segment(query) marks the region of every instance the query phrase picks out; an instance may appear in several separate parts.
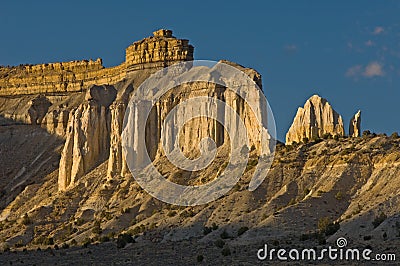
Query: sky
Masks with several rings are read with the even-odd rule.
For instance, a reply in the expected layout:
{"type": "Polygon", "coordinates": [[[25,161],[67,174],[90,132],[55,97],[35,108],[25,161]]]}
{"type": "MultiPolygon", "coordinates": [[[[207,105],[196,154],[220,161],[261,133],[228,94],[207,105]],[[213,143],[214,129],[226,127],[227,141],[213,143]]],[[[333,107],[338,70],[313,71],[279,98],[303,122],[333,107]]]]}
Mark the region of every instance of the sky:
{"type": "Polygon", "coordinates": [[[176,37],[188,39],[195,48],[195,59],[214,60],[226,59],[257,70],[263,77],[263,89],[271,106],[276,122],[278,139],[283,140],[297,110],[314,93],[327,99],[336,111],[342,115],[347,133],[350,118],[359,108],[362,112],[362,129],[380,133],[400,132],[398,110],[400,95],[400,1],[231,1],[223,2],[203,0],[199,1],[53,1],[38,1],[6,1],[0,5],[0,65],[30,64],[102,58],[105,66],[118,65],[124,61],[125,49],[133,42],[152,35],[153,31],[162,28],[171,29],[176,37]]]}

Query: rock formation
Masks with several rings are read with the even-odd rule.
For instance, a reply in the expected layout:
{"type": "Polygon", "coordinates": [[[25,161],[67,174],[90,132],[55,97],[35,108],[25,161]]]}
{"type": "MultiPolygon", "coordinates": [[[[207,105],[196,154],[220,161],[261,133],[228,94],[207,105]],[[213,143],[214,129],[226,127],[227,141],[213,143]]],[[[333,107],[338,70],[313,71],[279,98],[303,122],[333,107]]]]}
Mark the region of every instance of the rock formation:
{"type": "Polygon", "coordinates": [[[110,149],[108,163],[107,176],[111,178],[116,175],[124,176],[129,171],[127,167],[125,159],[123,155],[122,148],[122,143],[121,134],[122,134],[124,118],[129,99],[129,94],[133,91],[133,87],[132,83],[124,83],[122,82],[116,85],[116,86],[119,93],[114,103],[110,106],[111,116],[110,146],[110,149]]]}
{"type": "Polygon", "coordinates": [[[33,94],[46,93],[53,93],[81,91],[89,86],[97,84],[114,84],[122,80],[128,76],[131,71],[147,68],[155,68],[164,67],[175,62],[193,60],[193,46],[189,44],[189,40],[179,39],[172,36],[172,31],[168,30],[159,30],[154,32],[154,36],[143,39],[134,43],[126,49],[126,61],[119,65],[114,67],[106,68],[102,65],[102,59],[76,61],[34,65],[22,65],[14,67],[0,67],[0,96],[33,94]]]}
{"type": "Polygon", "coordinates": [[[359,110],[351,119],[349,126],[349,136],[352,137],[359,137],[361,134],[361,111],[359,110]]]}
{"type": "Polygon", "coordinates": [[[51,103],[45,96],[41,95],[39,95],[39,96],[31,100],[29,104],[28,115],[29,113],[29,122],[34,125],[41,124],[43,119],[47,113],[48,110],[51,105],[51,103]]]}
{"type": "MultiPolygon", "coordinates": [[[[206,96],[224,102],[234,110],[242,120],[246,128],[249,140],[249,147],[253,147],[260,154],[269,150],[269,136],[266,128],[257,126],[256,117],[264,117],[261,113],[256,114],[252,111],[259,112],[263,109],[260,105],[261,90],[251,90],[250,100],[257,110],[251,110],[244,100],[232,91],[225,87],[217,84],[206,82],[195,82],[182,84],[167,92],[156,103],[151,103],[152,109],[147,120],[141,118],[140,108],[136,106],[128,119],[132,120],[132,138],[137,139],[145,133],[146,148],[151,160],[158,158],[174,150],[174,144],[179,133],[179,147],[187,157],[196,157],[199,153],[199,147],[202,139],[207,137],[213,139],[217,147],[228,144],[232,141],[234,147],[241,147],[245,144],[231,140],[221,124],[209,117],[215,108],[214,103],[209,102],[209,106],[199,106],[189,105],[174,114],[163,129],[162,126],[166,120],[168,114],[178,105],[194,97],[206,96]],[[146,133],[139,130],[144,122],[146,126],[146,133]],[[199,115],[204,115],[191,120],[189,119],[199,115]],[[176,126],[184,124],[181,129],[176,126]]],[[[117,99],[110,107],[112,119],[111,126],[111,144],[108,168],[108,176],[125,175],[128,171],[122,152],[121,143],[122,124],[128,100],[117,99]]],[[[261,84],[261,76],[254,70],[242,67],[231,62],[223,61],[223,63],[239,68],[255,82],[261,84]]],[[[229,111],[218,112],[220,120],[230,124],[232,128],[237,129],[238,123],[235,118],[230,116],[229,111]]],[[[140,159],[144,156],[139,153],[144,150],[132,143],[133,149],[139,155],[135,156],[140,159]]],[[[208,74],[218,70],[210,69],[208,74]]],[[[197,72],[196,68],[192,68],[190,71],[197,72]]]]}
{"type": "Polygon", "coordinates": [[[295,142],[299,143],[307,139],[310,140],[323,137],[325,133],[333,136],[337,135],[342,136],[344,135],[344,129],[342,117],[336,112],[326,100],[317,95],[314,95],[310,98],[309,98],[303,107],[299,107],[293,122],[289,130],[286,135],[286,144],[289,145],[295,142]]]}
{"type": "Polygon", "coordinates": [[[46,129],[50,134],[55,134],[61,137],[64,137],[66,132],[67,126],[68,125],[69,111],[64,109],[54,109],[56,110],[49,111],[44,118],[42,122],[42,127],[46,129]]]}
{"type": "Polygon", "coordinates": [[[108,108],[115,98],[116,94],[116,90],[111,86],[94,86],[86,92],[86,102],[80,105],[77,109],[70,113],[65,144],[61,156],[59,168],[59,177],[58,182],[59,186],[59,190],[64,190],[91,169],[100,161],[105,159],[109,149],[110,116],[108,108]]]}
{"type": "MultiPolygon", "coordinates": [[[[129,173],[122,150],[121,139],[125,113],[131,93],[154,72],[177,62],[192,60],[194,49],[188,40],[176,39],[170,30],[157,30],[152,36],[136,42],[126,49],[126,59],[121,65],[110,68],[103,68],[101,59],[94,61],[80,61],[35,65],[23,65],[16,67],[0,67],[0,104],[7,103],[10,107],[6,111],[19,106],[27,106],[27,108],[7,114],[6,118],[17,118],[24,123],[39,124],[49,132],[65,139],[65,144],[61,154],[58,183],[61,191],[73,187],[76,181],[108,158],[107,176],[111,178],[125,175],[129,173]],[[15,100],[9,100],[9,94],[15,100]],[[40,93],[46,95],[36,97],[40,93]],[[104,84],[99,86],[92,84],[104,84]]],[[[180,137],[179,146],[186,156],[193,157],[197,156],[201,140],[206,137],[212,138],[219,147],[231,141],[235,147],[243,147],[244,143],[229,138],[223,126],[213,119],[205,117],[212,111],[213,105],[198,107],[190,106],[173,117],[173,123],[168,123],[163,136],[161,127],[171,110],[180,103],[194,97],[205,96],[217,99],[232,107],[244,123],[249,137],[249,146],[261,154],[269,150],[269,135],[266,128],[258,126],[257,118],[263,117],[260,100],[263,92],[257,89],[251,92],[248,99],[257,110],[252,110],[244,100],[226,87],[210,82],[183,84],[174,88],[159,99],[154,105],[146,124],[146,147],[152,160],[166,155],[161,143],[167,143],[166,151],[171,151],[178,133],[180,137]],[[190,116],[199,114],[205,116],[188,121],[180,132],[175,127],[181,121],[185,121],[190,116]]],[[[254,70],[226,61],[220,61],[244,72],[250,79],[251,87],[256,83],[261,89],[261,75],[254,70]]],[[[219,118],[229,123],[237,130],[239,123],[224,110],[219,118]]],[[[218,74],[218,63],[215,69],[203,74],[213,78],[212,74],[218,74]]],[[[224,77],[226,84],[233,82],[233,77],[224,77]]],[[[1,107],[0,115],[4,115],[1,107]]]]}

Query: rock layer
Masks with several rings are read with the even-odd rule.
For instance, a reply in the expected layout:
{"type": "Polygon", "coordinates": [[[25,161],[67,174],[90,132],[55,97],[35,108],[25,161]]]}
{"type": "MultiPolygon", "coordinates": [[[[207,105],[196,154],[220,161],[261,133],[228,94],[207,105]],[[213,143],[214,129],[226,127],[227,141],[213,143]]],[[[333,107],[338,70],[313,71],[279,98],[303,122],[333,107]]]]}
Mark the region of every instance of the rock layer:
{"type": "Polygon", "coordinates": [[[101,84],[114,84],[126,78],[131,71],[146,68],[163,67],[178,61],[182,61],[193,60],[193,46],[189,44],[189,40],[178,39],[172,35],[172,31],[168,30],[160,30],[153,32],[154,36],[135,42],[126,49],[126,61],[117,66],[106,68],[104,67],[100,58],[96,60],[86,60],[66,62],[32,65],[23,65],[12,67],[4,67],[0,66],[0,96],[11,95],[37,94],[42,93],[55,93],[80,91],[92,85],[101,84]]]}
{"type": "Polygon", "coordinates": [[[289,145],[295,142],[299,143],[304,141],[322,137],[326,134],[330,134],[333,136],[337,135],[342,136],[344,135],[344,129],[342,117],[335,111],[327,101],[327,100],[317,95],[314,95],[310,98],[309,98],[303,107],[299,107],[293,122],[289,130],[286,135],[286,144],[289,145]]]}
{"type": "Polygon", "coordinates": [[[361,111],[359,110],[352,118],[350,121],[349,128],[349,136],[352,137],[359,137],[361,134],[361,111]]]}

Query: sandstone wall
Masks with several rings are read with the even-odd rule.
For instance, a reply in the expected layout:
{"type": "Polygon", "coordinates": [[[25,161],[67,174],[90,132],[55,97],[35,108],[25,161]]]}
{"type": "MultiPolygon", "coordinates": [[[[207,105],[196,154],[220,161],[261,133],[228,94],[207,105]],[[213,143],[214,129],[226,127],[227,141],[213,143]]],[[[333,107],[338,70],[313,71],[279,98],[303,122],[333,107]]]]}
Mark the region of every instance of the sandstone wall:
{"type": "Polygon", "coordinates": [[[65,190],[77,180],[103,160],[107,159],[107,154],[109,150],[110,133],[110,115],[108,107],[114,100],[116,96],[116,90],[111,86],[94,86],[87,91],[85,102],[81,104],[78,108],[70,112],[65,143],[61,156],[59,167],[59,173],[58,184],[59,190],[65,190]]]}
{"type": "Polygon", "coordinates": [[[92,85],[101,84],[114,84],[126,78],[127,73],[138,69],[163,67],[178,61],[182,61],[193,60],[193,52],[194,48],[190,45],[188,40],[184,40],[178,39],[172,36],[172,31],[166,30],[160,30],[153,33],[153,36],[134,43],[126,49],[126,61],[119,65],[114,67],[106,68],[102,65],[102,59],[65,62],[33,65],[23,65],[15,67],[0,67],[0,96],[48,93],[72,92],[81,91],[92,85]]]}

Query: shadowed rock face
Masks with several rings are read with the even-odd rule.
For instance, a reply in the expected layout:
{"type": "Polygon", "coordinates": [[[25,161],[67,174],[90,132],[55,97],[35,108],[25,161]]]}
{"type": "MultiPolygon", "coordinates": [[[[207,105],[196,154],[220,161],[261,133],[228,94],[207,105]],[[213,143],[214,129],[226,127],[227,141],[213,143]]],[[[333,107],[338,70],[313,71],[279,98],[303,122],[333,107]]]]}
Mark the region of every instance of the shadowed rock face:
{"type": "Polygon", "coordinates": [[[325,134],[330,134],[333,136],[337,135],[342,136],[344,135],[344,129],[342,117],[335,111],[327,101],[327,100],[317,95],[314,95],[310,98],[309,98],[303,107],[299,107],[293,122],[289,130],[286,135],[286,144],[291,144],[294,142],[300,143],[305,139],[310,139],[321,138],[325,134]]]}
{"type": "Polygon", "coordinates": [[[29,104],[30,106],[28,110],[29,117],[30,123],[34,125],[41,124],[43,119],[45,116],[49,108],[52,104],[51,103],[45,96],[41,95],[40,95],[35,98],[31,100],[29,104]]]}
{"type": "Polygon", "coordinates": [[[349,125],[349,136],[352,137],[359,137],[361,134],[361,111],[359,110],[352,118],[349,125]]]}

